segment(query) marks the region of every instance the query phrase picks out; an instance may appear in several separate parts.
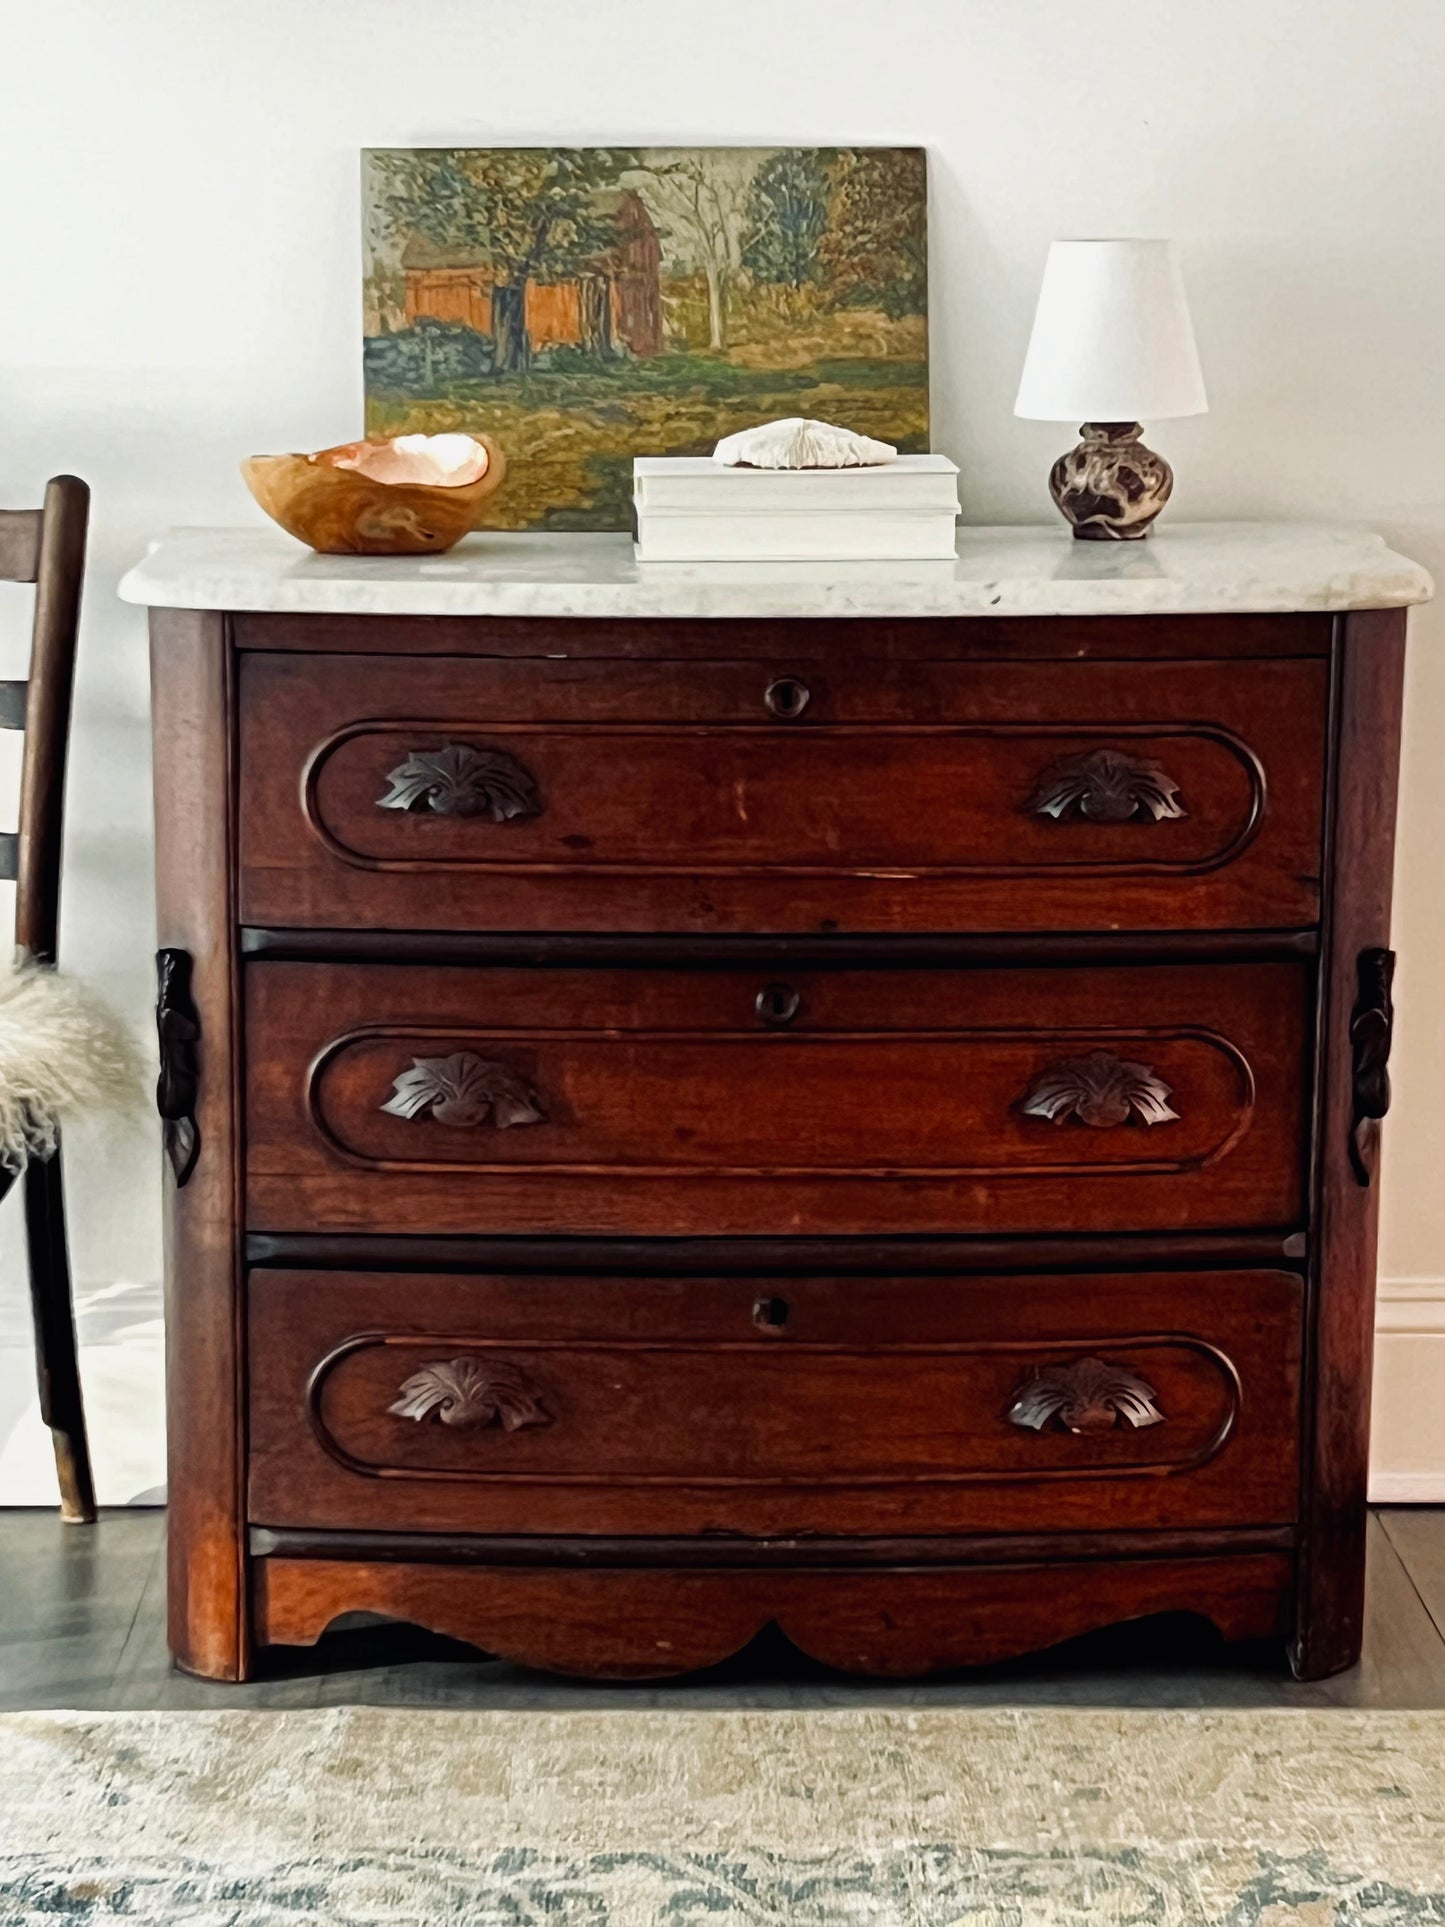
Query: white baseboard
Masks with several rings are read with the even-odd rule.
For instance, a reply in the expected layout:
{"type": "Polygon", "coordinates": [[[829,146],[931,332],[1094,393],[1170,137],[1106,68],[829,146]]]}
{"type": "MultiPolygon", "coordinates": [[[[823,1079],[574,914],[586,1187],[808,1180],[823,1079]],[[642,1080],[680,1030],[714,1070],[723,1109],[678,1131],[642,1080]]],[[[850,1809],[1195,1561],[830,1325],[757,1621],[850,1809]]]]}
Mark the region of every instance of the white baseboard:
{"type": "Polygon", "coordinates": [[[1393,1473],[1372,1468],[1369,1487],[1369,1498],[1373,1504],[1438,1505],[1445,1503],[1445,1471],[1393,1473]]]}
{"type": "Polygon", "coordinates": [[[1376,1310],[1376,1332],[1416,1332],[1426,1334],[1445,1333],[1445,1279],[1425,1278],[1382,1279],[1377,1287],[1376,1310]]]}
{"type": "Polygon", "coordinates": [[[1369,1498],[1378,1503],[1445,1504],[1445,1278],[1382,1279],[1378,1287],[1369,1498]]]}

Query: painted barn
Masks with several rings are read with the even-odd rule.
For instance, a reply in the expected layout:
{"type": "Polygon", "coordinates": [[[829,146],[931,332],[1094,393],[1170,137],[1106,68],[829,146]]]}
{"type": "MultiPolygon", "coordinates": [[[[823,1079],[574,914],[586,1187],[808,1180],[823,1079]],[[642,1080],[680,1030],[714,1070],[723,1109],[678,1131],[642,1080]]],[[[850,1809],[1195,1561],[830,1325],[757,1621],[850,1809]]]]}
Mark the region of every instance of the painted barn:
{"type": "MultiPolygon", "coordinates": [[[[664,346],[660,278],[661,246],[654,223],[638,193],[621,188],[597,195],[595,205],[616,236],[577,277],[551,283],[527,282],[524,300],[525,325],[534,351],[555,345],[585,346],[604,353],[617,347],[638,356],[657,355],[664,346]]],[[[483,334],[492,333],[494,276],[491,262],[475,250],[440,248],[414,235],[402,254],[407,325],[425,318],[463,324],[483,334]]]]}

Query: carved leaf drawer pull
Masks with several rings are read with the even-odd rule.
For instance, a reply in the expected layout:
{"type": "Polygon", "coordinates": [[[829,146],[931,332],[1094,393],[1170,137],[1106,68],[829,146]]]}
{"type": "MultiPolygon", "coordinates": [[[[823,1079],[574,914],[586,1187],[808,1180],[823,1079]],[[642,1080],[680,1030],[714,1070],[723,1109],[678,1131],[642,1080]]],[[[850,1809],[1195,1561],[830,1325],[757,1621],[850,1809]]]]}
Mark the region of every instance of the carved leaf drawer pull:
{"type": "Polygon", "coordinates": [[[1041,1117],[1059,1125],[1071,1116],[1092,1128],[1110,1128],[1125,1124],[1135,1115],[1146,1127],[1178,1120],[1178,1113],[1168,1105],[1172,1090],[1149,1066],[1122,1059],[1102,1049],[1081,1057],[1056,1061],[1038,1075],[1021,1107],[1024,1115],[1041,1117]]]}
{"type": "Polygon", "coordinates": [[[382,1111],[409,1120],[429,1114],[434,1121],[447,1127],[474,1128],[487,1123],[498,1130],[545,1122],[547,1115],[536,1092],[522,1077],[504,1065],[483,1059],[469,1050],[438,1058],[414,1058],[411,1068],[396,1075],[392,1096],[379,1107],[382,1111]]]}
{"type": "Polygon", "coordinates": [[[1062,821],[1072,813],[1094,821],[1116,823],[1144,816],[1154,821],[1183,818],[1188,813],[1178,797],[1178,787],[1158,762],[1108,747],[1058,760],[1040,775],[1025,810],[1062,821]]]}
{"type": "Polygon", "coordinates": [[[503,750],[450,744],[434,749],[414,750],[386,777],[392,788],[377,800],[378,807],[417,813],[429,811],[443,816],[484,817],[496,822],[537,816],[541,807],[536,780],[520,761],[503,750]]]}
{"type": "Polygon", "coordinates": [[[1106,1432],[1122,1423],[1139,1430],[1166,1422],[1157,1404],[1158,1393],[1143,1379],[1127,1369],[1090,1356],[1067,1364],[1046,1368],[1032,1375],[1017,1392],[1006,1416],[1018,1427],[1042,1432],[1051,1422],[1076,1435],[1106,1432]]]}
{"type": "Polygon", "coordinates": [[[552,1418],[540,1402],[531,1384],[518,1367],[504,1360],[480,1361],[462,1358],[425,1364],[403,1382],[397,1401],[388,1408],[390,1414],[420,1422],[434,1414],[442,1424],[455,1427],[485,1427],[496,1423],[506,1432],[552,1424],[552,1418]]]}

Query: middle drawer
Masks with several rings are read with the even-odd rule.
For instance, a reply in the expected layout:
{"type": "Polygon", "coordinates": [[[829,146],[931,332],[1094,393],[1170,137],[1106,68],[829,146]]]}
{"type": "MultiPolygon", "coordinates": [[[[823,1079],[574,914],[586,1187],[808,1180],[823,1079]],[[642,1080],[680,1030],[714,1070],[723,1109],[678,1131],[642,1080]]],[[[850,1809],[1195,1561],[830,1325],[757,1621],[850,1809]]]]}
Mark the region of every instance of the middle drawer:
{"type": "Polygon", "coordinates": [[[270,1231],[687,1235],[948,1233],[1287,1228],[1302,1221],[1309,988],[1304,964],[800,971],[784,981],[740,971],[387,966],[260,961],[246,969],[248,1225],[270,1231]]]}

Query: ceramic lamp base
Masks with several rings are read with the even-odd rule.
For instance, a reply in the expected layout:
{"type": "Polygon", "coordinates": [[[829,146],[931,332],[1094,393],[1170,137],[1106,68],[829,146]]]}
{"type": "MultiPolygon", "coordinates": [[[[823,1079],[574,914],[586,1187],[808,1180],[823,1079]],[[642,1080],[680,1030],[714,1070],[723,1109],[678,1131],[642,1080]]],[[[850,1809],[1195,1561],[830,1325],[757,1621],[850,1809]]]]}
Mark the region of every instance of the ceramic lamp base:
{"type": "Polygon", "coordinates": [[[1174,476],[1166,460],[1142,445],[1139,423],[1086,423],[1081,426],[1082,441],[1054,464],[1049,477],[1052,498],[1078,539],[1118,541],[1142,538],[1169,498],[1174,476]]]}

